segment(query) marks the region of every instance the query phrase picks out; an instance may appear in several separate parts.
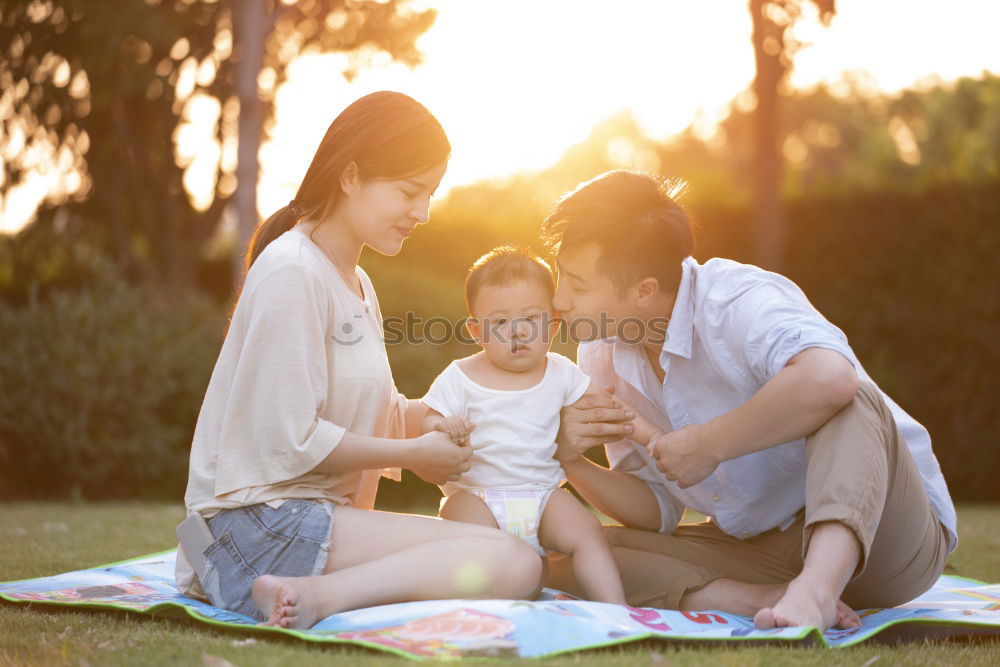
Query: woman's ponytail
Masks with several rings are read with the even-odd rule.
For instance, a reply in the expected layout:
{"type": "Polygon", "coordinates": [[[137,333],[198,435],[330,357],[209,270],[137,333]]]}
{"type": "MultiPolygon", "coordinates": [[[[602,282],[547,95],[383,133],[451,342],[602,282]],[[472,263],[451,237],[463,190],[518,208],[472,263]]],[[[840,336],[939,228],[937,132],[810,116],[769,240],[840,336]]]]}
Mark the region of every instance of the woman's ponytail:
{"type": "Polygon", "coordinates": [[[303,216],[303,211],[297,200],[292,200],[289,204],[279,209],[255,229],[244,257],[241,275],[236,287],[236,295],[223,334],[223,339],[228,334],[228,330],[245,281],[251,266],[267,245],[272,241],[291,229],[303,216]]]}
{"type": "Polygon", "coordinates": [[[297,200],[292,200],[289,204],[281,208],[273,214],[263,223],[257,227],[251,239],[243,261],[242,276],[244,280],[246,275],[253,263],[269,243],[291,229],[301,218],[303,213],[297,200]]]}

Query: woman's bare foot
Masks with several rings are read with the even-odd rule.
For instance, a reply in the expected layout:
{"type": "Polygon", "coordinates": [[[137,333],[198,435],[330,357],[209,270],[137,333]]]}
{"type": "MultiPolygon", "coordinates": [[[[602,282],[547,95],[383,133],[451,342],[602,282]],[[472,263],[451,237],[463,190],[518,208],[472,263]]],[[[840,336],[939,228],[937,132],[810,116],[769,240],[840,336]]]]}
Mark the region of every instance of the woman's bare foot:
{"type": "Polygon", "coordinates": [[[861,623],[860,618],[854,611],[839,599],[828,600],[813,590],[793,581],[788,586],[783,596],[771,607],[763,607],[754,616],[755,627],[759,629],[768,629],[776,627],[807,626],[816,627],[822,631],[835,627],[846,629],[860,627],[861,623]]]}
{"type": "Polygon", "coordinates": [[[267,619],[262,625],[290,628],[307,629],[313,626],[317,620],[317,614],[309,588],[304,582],[305,578],[280,577],[271,575],[263,575],[254,581],[252,588],[252,597],[257,608],[267,619]]]}

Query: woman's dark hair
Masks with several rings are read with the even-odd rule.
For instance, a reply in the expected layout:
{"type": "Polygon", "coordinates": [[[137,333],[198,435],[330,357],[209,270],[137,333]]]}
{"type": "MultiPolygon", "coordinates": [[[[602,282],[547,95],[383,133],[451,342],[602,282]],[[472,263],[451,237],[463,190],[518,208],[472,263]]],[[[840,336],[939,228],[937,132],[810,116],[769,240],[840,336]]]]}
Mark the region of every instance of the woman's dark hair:
{"type": "Polygon", "coordinates": [[[340,179],[345,168],[352,162],[357,164],[359,178],[399,179],[414,175],[435,166],[449,157],[451,146],[440,123],[423,105],[405,94],[388,91],[380,91],[361,97],[346,108],[331,123],[318,148],[292,202],[277,211],[255,230],[243,261],[243,277],[269,242],[291,229],[303,217],[321,220],[330,214],[342,195],[340,179]]]}

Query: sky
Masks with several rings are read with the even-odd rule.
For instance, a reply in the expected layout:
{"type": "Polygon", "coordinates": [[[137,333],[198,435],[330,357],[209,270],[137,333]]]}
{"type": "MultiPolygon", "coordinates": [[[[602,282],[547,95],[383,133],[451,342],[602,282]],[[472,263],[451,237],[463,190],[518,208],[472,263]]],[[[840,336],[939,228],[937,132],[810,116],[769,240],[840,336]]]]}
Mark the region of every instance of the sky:
{"type": "MultiPolygon", "coordinates": [[[[652,138],[663,139],[693,123],[703,133],[709,134],[731,100],[751,84],[754,72],[748,0],[414,0],[414,6],[438,9],[436,24],[417,41],[425,62],[414,69],[379,59],[350,83],[344,80],[345,55],[305,56],[290,65],[289,80],[277,90],[276,125],[261,149],[260,214],[265,217],[291,198],[328,124],[348,103],[368,92],[384,89],[404,91],[424,103],[442,122],[453,144],[453,157],[441,189],[552,165],[568,147],[585,139],[597,123],[629,109],[652,138]]],[[[827,28],[821,25],[810,2],[794,34],[809,45],[797,54],[791,84],[800,88],[841,79],[844,72],[866,71],[872,87],[890,93],[927,82],[1000,72],[1000,53],[995,34],[1000,21],[1000,3],[989,0],[837,0],[837,14],[827,28]]],[[[196,155],[184,180],[196,204],[206,205],[210,196],[209,174],[219,150],[192,151],[203,135],[192,127],[179,151],[196,155]]],[[[0,230],[21,227],[47,186],[42,181],[6,205],[0,230]]]]}
{"type": "MultiPolygon", "coordinates": [[[[453,142],[453,156],[441,191],[451,186],[551,166],[568,147],[585,139],[596,124],[621,111],[630,110],[650,136],[663,139],[692,123],[709,133],[732,99],[751,85],[754,70],[748,0],[504,0],[427,0],[421,4],[439,9],[436,23],[417,43],[426,60],[415,69],[386,63],[366,71],[350,84],[336,79],[345,59],[338,56],[300,58],[278,96],[278,121],[272,141],[264,147],[260,203],[265,216],[289,199],[329,121],[351,100],[373,90],[394,89],[413,95],[437,114],[453,142]]],[[[809,45],[796,56],[791,85],[804,88],[841,79],[843,71],[867,71],[874,87],[891,93],[938,76],[945,81],[989,71],[1000,74],[1000,53],[994,28],[1000,24],[1000,3],[980,0],[837,0],[838,12],[828,27],[823,27],[811,2],[795,34],[809,45]]]]}

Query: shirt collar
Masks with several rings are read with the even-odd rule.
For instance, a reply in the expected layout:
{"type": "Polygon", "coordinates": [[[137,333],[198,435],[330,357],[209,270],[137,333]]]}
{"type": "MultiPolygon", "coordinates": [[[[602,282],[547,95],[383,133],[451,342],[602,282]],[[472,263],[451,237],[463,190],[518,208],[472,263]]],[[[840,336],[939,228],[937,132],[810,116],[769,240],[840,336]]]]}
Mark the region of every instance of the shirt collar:
{"type": "Polygon", "coordinates": [[[691,256],[682,261],[682,274],[667,330],[663,348],[663,352],[691,359],[694,321],[694,286],[697,263],[691,256]]]}
{"type": "Polygon", "coordinates": [[[647,362],[640,345],[626,343],[617,339],[612,339],[612,364],[615,374],[634,387],[639,391],[644,393],[644,384],[642,380],[643,367],[647,362]]]}
{"type": "MultiPolygon", "coordinates": [[[[682,275],[667,330],[661,358],[661,366],[665,363],[664,356],[669,353],[690,359],[692,347],[694,306],[693,295],[693,286],[697,264],[693,258],[689,257],[682,262],[682,275]]],[[[612,339],[612,364],[616,374],[640,390],[643,386],[642,369],[647,362],[645,354],[640,344],[630,344],[617,339],[612,339]]]]}

